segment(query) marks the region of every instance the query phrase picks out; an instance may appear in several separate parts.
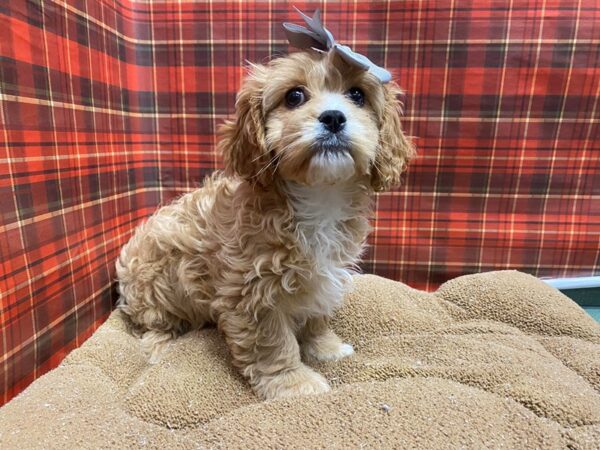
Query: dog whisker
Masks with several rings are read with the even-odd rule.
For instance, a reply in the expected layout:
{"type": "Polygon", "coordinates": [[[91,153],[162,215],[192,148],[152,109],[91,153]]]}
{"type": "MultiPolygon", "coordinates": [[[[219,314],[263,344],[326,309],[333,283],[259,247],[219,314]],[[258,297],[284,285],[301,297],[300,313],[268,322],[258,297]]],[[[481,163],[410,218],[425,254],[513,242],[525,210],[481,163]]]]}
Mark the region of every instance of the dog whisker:
{"type": "Polygon", "coordinates": [[[279,155],[277,154],[275,154],[263,168],[258,171],[254,177],[256,178],[258,177],[265,171],[278,159],[279,159],[279,155]]]}

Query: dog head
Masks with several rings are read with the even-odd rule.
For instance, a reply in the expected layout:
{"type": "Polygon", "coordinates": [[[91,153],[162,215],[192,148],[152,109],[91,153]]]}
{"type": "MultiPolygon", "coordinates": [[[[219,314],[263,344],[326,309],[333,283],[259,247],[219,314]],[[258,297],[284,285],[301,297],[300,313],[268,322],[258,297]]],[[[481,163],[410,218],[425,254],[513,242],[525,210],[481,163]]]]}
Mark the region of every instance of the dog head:
{"type": "Polygon", "coordinates": [[[268,187],[276,177],[309,185],[334,184],[355,178],[367,180],[372,189],[378,191],[389,189],[399,183],[401,173],[414,151],[413,147],[402,131],[400,121],[400,104],[397,98],[401,91],[395,83],[382,84],[373,74],[349,65],[333,53],[299,52],[263,65],[254,65],[243,84],[236,101],[236,118],[223,124],[220,145],[227,169],[252,183],[268,187]]]}

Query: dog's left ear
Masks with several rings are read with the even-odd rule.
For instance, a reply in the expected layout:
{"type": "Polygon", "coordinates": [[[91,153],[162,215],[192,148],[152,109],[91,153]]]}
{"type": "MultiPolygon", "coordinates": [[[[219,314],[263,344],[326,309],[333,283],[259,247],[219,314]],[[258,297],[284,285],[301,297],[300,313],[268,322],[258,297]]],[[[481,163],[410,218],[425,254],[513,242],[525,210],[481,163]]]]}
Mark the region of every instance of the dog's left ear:
{"type": "Polygon", "coordinates": [[[384,92],[384,105],[380,119],[379,142],[379,148],[371,170],[371,186],[376,191],[384,191],[400,185],[400,177],[408,162],[415,154],[414,146],[402,131],[400,119],[401,111],[401,106],[398,96],[403,92],[395,83],[391,82],[383,86],[384,92]]]}
{"type": "Polygon", "coordinates": [[[265,120],[262,103],[264,86],[266,81],[266,67],[257,65],[252,67],[251,71],[244,81],[236,99],[236,117],[232,120],[227,121],[222,125],[220,132],[222,136],[218,146],[223,155],[227,172],[236,174],[253,184],[267,185],[272,172],[267,167],[270,161],[269,153],[267,149],[265,137],[265,120]]]}

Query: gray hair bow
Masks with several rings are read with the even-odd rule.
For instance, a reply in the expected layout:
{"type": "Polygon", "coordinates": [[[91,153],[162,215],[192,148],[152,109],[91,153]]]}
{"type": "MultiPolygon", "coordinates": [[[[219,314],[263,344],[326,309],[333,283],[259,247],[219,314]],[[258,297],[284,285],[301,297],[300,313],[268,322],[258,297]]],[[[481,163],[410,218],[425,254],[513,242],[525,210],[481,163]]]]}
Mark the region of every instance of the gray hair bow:
{"type": "Polygon", "coordinates": [[[291,45],[300,49],[306,49],[311,48],[317,51],[323,52],[332,50],[337,54],[346,62],[351,65],[370,72],[374,75],[383,83],[388,83],[391,79],[391,74],[383,68],[376,65],[365,56],[353,51],[347,46],[336,43],[332,34],[322,24],[320,18],[320,9],[316,10],[311,18],[295,8],[307,25],[308,29],[299,25],[285,22],[283,25],[287,37],[291,45]]]}

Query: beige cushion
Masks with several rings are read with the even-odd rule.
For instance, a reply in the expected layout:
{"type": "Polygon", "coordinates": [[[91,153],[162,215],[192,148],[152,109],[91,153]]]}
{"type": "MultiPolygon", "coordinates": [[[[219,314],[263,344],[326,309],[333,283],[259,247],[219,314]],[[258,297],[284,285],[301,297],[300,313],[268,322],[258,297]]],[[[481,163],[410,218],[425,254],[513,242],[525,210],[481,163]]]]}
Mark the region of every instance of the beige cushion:
{"type": "Polygon", "coordinates": [[[0,448],[207,448],[477,448],[599,448],[600,442],[600,326],[570,299],[531,276],[513,270],[461,277],[446,283],[435,293],[418,292],[400,283],[369,275],[355,277],[356,287],[335,319],[334,328],[343,339],[353,344],[357,353],[346,361],[311,364],[329,379],[334,389],[328,394],[261,403],[231,366],[226,346],[214,328],[193,332],[177,340],[158,365],[146,365],[136,339],[127,333],[120,314],[116,312],[81,348],[72,352],[60,367],[37,380],[26,391],[0,410],[0,448]]]}

